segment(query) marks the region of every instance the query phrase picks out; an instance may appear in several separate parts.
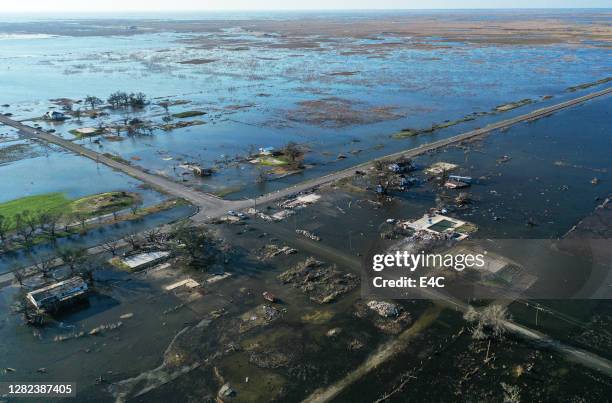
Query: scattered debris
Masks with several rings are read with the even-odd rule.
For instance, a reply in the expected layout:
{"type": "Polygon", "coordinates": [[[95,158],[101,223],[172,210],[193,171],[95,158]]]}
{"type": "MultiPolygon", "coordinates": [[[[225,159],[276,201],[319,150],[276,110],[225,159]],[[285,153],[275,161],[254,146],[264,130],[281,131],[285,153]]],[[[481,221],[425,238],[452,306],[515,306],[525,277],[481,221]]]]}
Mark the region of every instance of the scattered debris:
{"type": "Polygon", "coordinates": [[[164,288],[166,291],[170,291],[180,287],[186,287],[192,289],[198,287],[199,287],[200,284],[196,281],[190,278],[185,279],[166,286],[164,288]]]}
{"type": "Polygon", "coordinates": [[[282,311],[278,308],[274,306],[266,304],[262,304],[245,313],[240,317],[241,321],[239,325],[239,332],[242,333],[246,332],[256,327],[267,325],[281,317],[282,311]]]}
{"type": "Polygon", "coordinates": [[[227,278],[231,276],[231,273],[225,273],[221,274],[217,274],[210,277],[206,280],[207,285],[208,284],[212,284],[227,278]]]}
{"type": "Polygon", "coordinates": [[[317,202],[321,197],[320,195],[313,193],[309,193],[311,194],[302,195],[292,199],[287,200],[279,204],[280,207],[285,209],[302,208],[310,204],[317,202]]]}
{"type": "Polygon", "coordinates": [[[439,175],[452,170],[456,169],[458,166],[455,164],[444,162],[436,162],[424,171],[426,173],[434,175],[439,175]]]}
{"type": "Polygon", "coordinates": [[[101,325],[93,329],[89,332],[89,335],[96,335],[108,330],[114,330],[120,328],[123,324],[123,322],[119,321],[120,322],[105,324],[101,325]]]}
{"type": "Polygon", "coordinates": [[[459,189],[468,187],[471,185],[468,183],[452,180],[450,180],[444,183],[444,187],[448,188],[449,189],[459,189]]]}
{"type": "Polygon", "coordinates": [[[262,294],[263,298],[268,301],[272,303],[276,302],[277,300],[276,296],[272,293],[268,291],[264,291],[262,294]]]}
{"type": "Polygon", "coordinates": [[[271,219],[275,221],[281,221],[290,216],[294,214],[295,214],[295,212],[291,210],[282,210],[280,211],[275,213],[271,215],[271,219]]]}
{"type": "Polygon", "coordinates": [[[232,389],[230,383],[225,383],[227,384],[222,385],[217,394],[218,398],[222,399],[225,398],[232,397],[236,395],[236,392],[232,389]]]}
{"type": "Polygon", "coordinates": [[[505,163],[511,160],[511,159],[512,158],[507,155],[503,155],[503,156],[497,159],[497,164],[505,163]]]}
{"type": "Polygon", "coordinates": [[[357,277],[350,273],[343,273],[339,271],[333,266],[327,266],[322,262],[318,261],[313,258],[309,258],[294,267],[282,273],[277,277],[285,284],[290,284],[309,296],[311,300],[320,304],[333,302],[337,297],[350,291],[358,285],[359,281],[357,277]]]}
{"type": "Polygon", "coordinates": [[[326,336],[329,337],[333,337],[337,336],[341,333],[342,329],[340,328],[332,328],[326,332],[326,336]]]}
{"type": "Polygon", "coordinates": [[[391,317],[396,317],[400,314],[397,305],[388,302],[371,300],[367,304],[368,307],[373,310],[381,316],[386,318],[391,317]]]}
{"type": "Polygon", "coordinates": [[[294,231],[298,234],[315,241],[320,241],[321,239],[320,237],[306,230],[298,229],[297,229],[294,231]]]}
{"type": "Polygon", "coordinates": [[[279,246],[272,244],[268,244],[263,247],[262,259],[267,260],[282,254],[287,255],[294,254],[298,252],[297,250],[288,246],[279,247],[279,246]]]}

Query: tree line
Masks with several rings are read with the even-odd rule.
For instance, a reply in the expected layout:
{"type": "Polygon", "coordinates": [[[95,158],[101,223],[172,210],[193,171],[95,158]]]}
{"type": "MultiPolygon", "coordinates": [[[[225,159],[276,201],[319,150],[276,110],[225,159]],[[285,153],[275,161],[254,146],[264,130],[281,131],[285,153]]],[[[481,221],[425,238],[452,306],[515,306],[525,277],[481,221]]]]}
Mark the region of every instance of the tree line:
{"type": "MultiPolygon", "coordinates": [[[[149,103],[145,94],[141,92],[133,93],[129,93],[122,91],[116,91],[109,96],[106,101],[112,109],[122,109],[130,107],[135,108],[142,108],[149,103]]],[[[105,104],[103,100],[95,96],[87,95],[83,101],[93,110],[98,106],[105,104]]]]}

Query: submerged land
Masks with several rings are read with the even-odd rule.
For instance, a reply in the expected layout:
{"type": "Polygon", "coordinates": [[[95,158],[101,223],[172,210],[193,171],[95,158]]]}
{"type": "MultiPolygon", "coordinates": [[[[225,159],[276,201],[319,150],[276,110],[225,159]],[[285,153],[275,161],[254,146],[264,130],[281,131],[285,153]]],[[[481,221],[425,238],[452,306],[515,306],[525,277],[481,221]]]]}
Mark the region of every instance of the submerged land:
{"type": "Polygon", "coordinates": [[[0,23],[6,37],[0,58],[10,81],[0,108],[0,309],[2,313],[0,381],[76,381],[79,401],[406,401],[607,401],[612,387],[609,242],[611,189],[609,11],[553,12],[482,12],[229,15],[224,18],[141,18],[9,20],[0,23]],[[455,253],[485,247],[502,267],[501,274],[481,279],[471,272],[448,279],[499,293],[473,298],[437,290],[405,299],[365,293],[364,273],[371,251],[399,247],[455,253]],[[58,290],[68,283],[87,289],[60,303],[38,298],[40,290],[58,290]],[[519,291],[498,291],[509,284],[520,285],[519,291]]]}

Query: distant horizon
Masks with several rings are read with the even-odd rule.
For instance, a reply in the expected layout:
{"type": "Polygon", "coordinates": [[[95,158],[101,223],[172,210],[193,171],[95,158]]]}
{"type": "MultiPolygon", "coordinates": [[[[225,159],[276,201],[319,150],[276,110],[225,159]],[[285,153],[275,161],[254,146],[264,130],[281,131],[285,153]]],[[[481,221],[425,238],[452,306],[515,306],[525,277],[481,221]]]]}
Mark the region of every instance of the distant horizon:
{"type": "Polygon", "coordinates": [[[135,10],[113,11],[109,10],[89,11],[73,10],[57,11],[20,11],[0,12],[0,18],[3,16],[49,16],[72,15],[90,16],[95,15],[112,15],[116,16],[153,15],[164,13],[176,15],[191,14],[198,13],[194,17],[207,14],[230,14],[243,13],[247,14],[270,13],[284,13],[288,14],[295,13],[332,13],[343,12],[347,13],[390,12],[396,11],[401,12],[408,12],[412,11],[417,12],[463,12],[467,12],[471,11],[475,12],[514,11],[571,11],[608,10],[612,11],[612,7],[530,7],[503,8],[410,8],[384,9],[380,8],[376,9],[225,9],[205,10],[201,9],[185,10],[135,10]]]}
{"type": "Polygon", "coordinates": [[[203,4],[196,0],[175,0],[170,3],[164,0],[96,0],[86,3],[81,0],[56,0],[52,2],[45,0],[2,0],[3,4],[0,14],[85,14],[157,13],[161,12],[184,13],[265,12],[288,12],[393,11],[484,10],[558,10],[576,9],[595,10],[612,8],[607,0],[497,0],[493,2],[486,0],[430,0],[426,2],[415,2],[407,0],[309,0],[308,2],[280,0],[209,0],[203,4]]]}

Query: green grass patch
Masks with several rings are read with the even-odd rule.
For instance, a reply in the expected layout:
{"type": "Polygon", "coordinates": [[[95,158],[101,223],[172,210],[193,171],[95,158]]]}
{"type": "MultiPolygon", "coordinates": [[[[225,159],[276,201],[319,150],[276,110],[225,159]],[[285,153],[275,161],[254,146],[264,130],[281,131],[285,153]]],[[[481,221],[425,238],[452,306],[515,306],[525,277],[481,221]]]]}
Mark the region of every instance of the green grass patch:
{"type": "Polygon", "coordinates": [[[78,130],[80,129],[75,129],[69,130],[69,133],[80,139],[85,138],[98,136],[104,133],[105,133],[105,129],[97,128],[96,130],[89,132],[83,132],[78,130]]]}
{"type": "Polygon", "coordinates": [[[289,162],[287,158],[283,156],[275,156],[277,157],[269,156],[267,156],[263,157],[259,157],[258,165],[278,167],[279,166],[285,166],[289,164],[289,162]]]}
{"type": "Polygon", "coordinates": [[[124,209],[129,207],[140,199],[138,194],[126,192],[110,192],[93,195],[71,200],[64,193],[55,192],[45,194],[25,197],[6,202],[0,204],[0,215],[6,218],[10,224],[9,229],[14,229],[16,214],[21,214],[26,211],[35,215],[43,213],[60,213],[67,214],[74,213],[90,217],[101,215],[124,209]]]}
{"type": "Polygon", "coordinates": [[[174,114],[172,116],[176,118],[187,118],[192,117],[201,116],[206,114],[206,112],[194,110],[190,111],[187,111],[174,114]]]}
{"type": "Polygon", "coordinates": [[[46,194],[25,197],[0,204],[0,215],[13,222],[16,215],[28,211],[33,213],[37,212],[48,211],[54,212],[69,208],[71,201],[62,193],[50,193],[46,194]]]}

